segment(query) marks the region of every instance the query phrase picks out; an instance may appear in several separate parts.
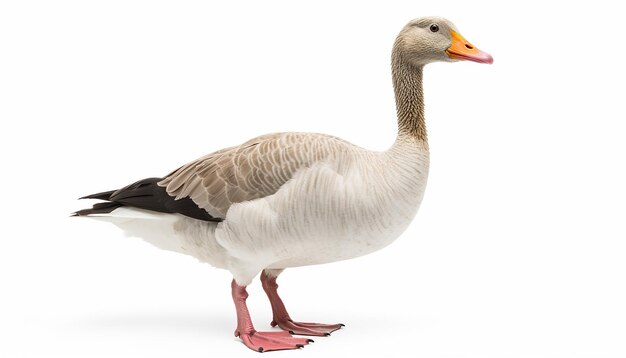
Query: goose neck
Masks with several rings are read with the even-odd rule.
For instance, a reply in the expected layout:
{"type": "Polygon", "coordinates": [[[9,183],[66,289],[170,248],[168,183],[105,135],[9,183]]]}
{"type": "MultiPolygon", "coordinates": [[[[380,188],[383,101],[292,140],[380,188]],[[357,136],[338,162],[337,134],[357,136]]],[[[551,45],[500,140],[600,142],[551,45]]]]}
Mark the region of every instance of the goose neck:
{"type": "Polygon", "coordinates": [[[392,68],[393,84],[395,95],[398,124],[398,137],[409,137],[414,138],[423,143],[427,143],[427,134],[424,113],[424,105],[422,81],[423,66],[413,64],[404,58],[396,45],[392,54],[392,68]]]}

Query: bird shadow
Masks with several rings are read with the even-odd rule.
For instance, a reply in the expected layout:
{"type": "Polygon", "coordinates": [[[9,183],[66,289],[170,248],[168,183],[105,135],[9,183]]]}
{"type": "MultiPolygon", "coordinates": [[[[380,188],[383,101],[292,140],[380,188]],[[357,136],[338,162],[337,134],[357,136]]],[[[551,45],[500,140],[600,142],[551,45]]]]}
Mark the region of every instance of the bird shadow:
{"type": "Polygon", "coordinates": [[[234,324],[233,317],[224,313],[219,313],[208,315],[206,313],[174,312],[132,312],[79,318],[70,323],[76,328],[91,330],[117,331],[121,330],[132,331],[168,331],[201,333],[202,334],[222,334],[224,331],[224,327],[229,327],[234,324]]]}

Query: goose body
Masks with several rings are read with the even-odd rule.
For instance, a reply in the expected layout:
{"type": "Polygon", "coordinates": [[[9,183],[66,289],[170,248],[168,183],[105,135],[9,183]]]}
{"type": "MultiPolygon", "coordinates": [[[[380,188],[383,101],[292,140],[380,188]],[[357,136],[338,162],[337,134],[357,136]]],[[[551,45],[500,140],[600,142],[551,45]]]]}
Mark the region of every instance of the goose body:
{"type": "Polygon", "coordinates": [[[381,152],[370,151],[329,135],[306,133],[276,133],[255,138],[239,146],[223,149],[184,165],[163,178],[142,180],[119,190],[87,196],[105,202],[77,212],[77,216],[88,216],[112,222],[131,236],[140,237],[160,248],[187,254],[233,274],[232,292],[238,318],[236,333],[249,348],[262,351],[302,347],[310,341],[282,332],[258,332],[253,328],[245,303],[247,285],[261,272],[263,286],[272,304],[275,325],[294,334],[326,335],[343,325],[295,322],[290,318],[276,290],[276,278],[281,271],[290,267],[320,264],[353,258],[379,250],[398,238],[414,218],[423,197],[428,175],[429,153],[423,112],[422,68],[427,62],[463,59],[491,63],[491,57],[470,45],[458,34],[453,24],[443,18],[423,18],[411,21],[397,37],[392,57],[392,66],[398,116],[398,137],[389,150],[381,152]]]}
{"type": "MultiPolygon", "coordinates": [[[[173,213],[157,213],[125,206],[97,216],[120,227],[128,236],[139,237],[160,248],[189,255],[217,267],[230,270],[238,283],[246,285],[263,269],[284,269],[290,267],[319,264],[348,259],[371,253],[389,244],[403,232],[415,216],[426,186],[429,159],[427,147],[414,142],[413,138],[399,138],[388,152],[372,152],[331,136],[308,133],[280,133],[254,139],[230,150],[251,159],[245,148],[261,147],[290,148],[302,163],[300,168],[293,168],[294,173],[274,194],[229,205],[222,222],[204,221],[173,213]],[[312,153],[311,145],[326,148],[312,153]],[[277,143],[295,143],[281,146],[277,143]]],[[[177,187],[177,177],[190,167],[197,168],[206,160],[215,160],[215,153],[182,167],[158,183],[169,190],[171,184],[173,196],[177,191],[186,192],[184,186],[177,187]]],[[[259,155],[254,167],[260,170],[264,167],[273,155],[259,155]]],[[[246,171],[239,180],[250,180],[255,177],[246,171]]],[[[235,177],[236,188],[261,184],[239,183],[235,177]]],[[[208,211],[221,216],[219,207],[208,211]]]]}

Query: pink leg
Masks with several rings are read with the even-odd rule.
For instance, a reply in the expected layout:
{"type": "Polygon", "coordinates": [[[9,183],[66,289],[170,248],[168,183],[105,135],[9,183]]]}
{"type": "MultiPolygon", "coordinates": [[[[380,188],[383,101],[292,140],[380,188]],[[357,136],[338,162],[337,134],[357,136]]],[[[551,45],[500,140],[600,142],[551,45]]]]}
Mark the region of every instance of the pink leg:
{"type": "Polygon", "coordinates": [[[316,323],[296,322],[291,319],[277,291],[278,286],[276,282],[276,277],[267,273],[265,270],[261,274],[262,285],[270,301],[273,312],[273,320],[270,324],[274,327],[278,325],[280,328],[292,334],[320,336],[329,336],[331,332],[339,329],[345,325],[341,324],[324,324],[316,323]]]}
{"type": "Polygon", "coordinates": [[[247,307],[246,302],[248,295],[245,286],[240,286],[233,280],[231,286],[233,299],[235,304],[237,315],[237,327],[235,331],[235,335],[241,338],[246,346],[251,349],[260,352],[276,350],[284,350],[301,348],[313,340],[308,339],[292,337],[289,333],[280,331],[274,332],[259,332],[254,329],[247,307]]]}

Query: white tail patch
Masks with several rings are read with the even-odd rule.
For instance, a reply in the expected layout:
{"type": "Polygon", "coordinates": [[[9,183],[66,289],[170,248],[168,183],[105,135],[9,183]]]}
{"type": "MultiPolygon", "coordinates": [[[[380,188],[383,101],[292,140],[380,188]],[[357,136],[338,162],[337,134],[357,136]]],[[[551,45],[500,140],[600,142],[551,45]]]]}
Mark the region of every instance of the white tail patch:
{"type": "Polygon", "coordinates": [[[126,236],[140,238],[161,249],[182,253],[185,253],[181,247],[177,234],[174,229],[176,223],[181,217],[177,214],[162,213],[134,208],[126,207],[120,207],[107,214],[93,214],[85,217],[112,223],[123,230],[126,236]]]}

